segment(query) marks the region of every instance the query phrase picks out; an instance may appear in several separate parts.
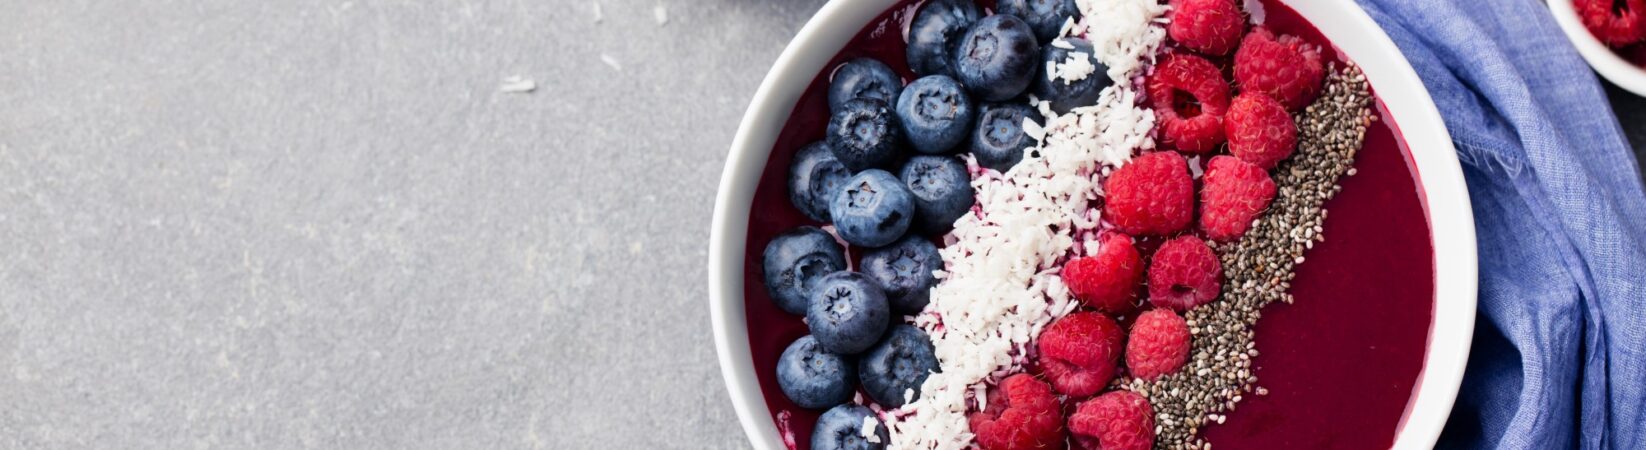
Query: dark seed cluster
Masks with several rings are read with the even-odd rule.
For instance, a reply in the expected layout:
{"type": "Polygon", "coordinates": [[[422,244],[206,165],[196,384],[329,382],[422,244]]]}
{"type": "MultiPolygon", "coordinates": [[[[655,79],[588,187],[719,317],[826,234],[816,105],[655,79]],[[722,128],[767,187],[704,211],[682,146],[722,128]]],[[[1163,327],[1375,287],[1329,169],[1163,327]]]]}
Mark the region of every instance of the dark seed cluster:
{"type": "Polygon", "coordinates": [[[1352,163],[1372,119],[1368,86],[1361,71],[1353,65],[1330,72],[1322,96],[1297,117],[1298,145],[1294,155],[1276,168],[1272,175],[1279,190],[1269,209],[1239,241],[1214,246],[1226,273],[1221,300],[1194,309],[1185,315],[1193,337],[1190,359],[1181,371],[1150,381],[1133,379],[1116,382],[1148,398],[1156,414],[1156,449],[1180,450],[1212,448],[1198,433],[1203,426],[1226,421],[1226,414],[1248,395],[1267,395],[1266,389],[1257,386],[1252,361],[1260,353],[1254,344],[1252,327],[1261,316],[1262,307],[1276,301],[1293,302],[1288,292],[1296,264],[1304,263],[1306,251],[1324,239],[1321,226],[1328,213],[1322,204],[1339,191],[1338,177],[1354,174],[1352,163]]]}

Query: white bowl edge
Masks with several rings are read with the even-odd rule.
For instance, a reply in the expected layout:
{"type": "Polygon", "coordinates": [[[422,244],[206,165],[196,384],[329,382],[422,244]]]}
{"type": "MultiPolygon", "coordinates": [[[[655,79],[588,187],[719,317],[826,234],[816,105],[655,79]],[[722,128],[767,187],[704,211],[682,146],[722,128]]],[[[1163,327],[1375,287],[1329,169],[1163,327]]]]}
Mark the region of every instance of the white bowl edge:
{"type": "Polygon", "coordinates": [[[1646,97],[1646,70],[1629,62],[1614,52],[1587,30],[1577,15],[1571,0],[1545,0],[1557,23],[1588,64],[1606,79],[1636,95],[1646,97]]]}
{"type": "Polygon", "coordinates": [[[802,94],[824,67],[865,25],[895,4],[897,0],[829,1],[806,23],[776,60],[754,95],[735,135],[719,186],[711,229],[709,279],[711,320],[722,374],[738,417],[752,444],[759,449],[781,449],[782,442],[757,381],[750,353],[743,292],[742,274],[748,219],[755,190],[771,149],[802,94]]]}
{"type": "MultiPolygon", "coordinates": [[[[1424,365],[1393,447],[1398,449],[1432,447],[1444,426],[1459,388],[1472,337],[1478,276],[1473,218],[1461,168],[1440,115],[1418,76],[1385,33],[1351,0],[1281,0],[1315,25],[1332,43],[1360,65],[1392,116],[1398,119],[1399,130],[1412,155],[1426,199],[1435,261],[1435,308],[1424,365]]],[[[824,66],[864,25],[898,2],[894,0],[835,0],[825,4],[781,54],[755,94],[733,141],[719,187],[711,232],[709,277],[711,318],[722,375],[740,422],[754,447],[764,449],[784,448],[755,376],[749,346],[743,301],[743,256],[752,197],[770,151],[800,96],[824,66]]]]}

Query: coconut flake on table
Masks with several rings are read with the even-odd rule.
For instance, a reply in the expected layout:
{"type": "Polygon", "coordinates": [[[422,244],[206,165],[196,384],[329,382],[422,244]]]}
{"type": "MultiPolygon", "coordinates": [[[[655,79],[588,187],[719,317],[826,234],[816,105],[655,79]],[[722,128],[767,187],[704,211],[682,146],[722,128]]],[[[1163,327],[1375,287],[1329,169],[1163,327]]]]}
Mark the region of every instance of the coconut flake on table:
{"type": "MultiPolygon", "coordinates": [[[[1117,83],[1103,91],[1095,104],[1057,115],[1045,101],[1029,100],[1042,113],[1039,121],[1026,117],[1022,130],[1035,141],[1018,164],[1004,173],[979,167],[970,155],[966,158],[977,200],[973,212],[958,219],[940,251],[946,269],[935,273],[940,281],[931,292],[931,304],[914,320],[931,338],[940,368],[921,384],[919,399],[883,414],[893,449],[942,450],[967,448],[974,440],[965,416],[972,405],[984,411],[986,386],[1021,370],[1041,329],[1078,306],[1059,277],[1060,266],[1071,256],[1095,251],[1101,218],[1091,205],[1101,194],[1101,181],[1112,169],[1126,163],[1135,152],[1153,148],[1154,114],[1140,105],[1136,83],[1162,45],[1165,7],[1152,0],[1077,0],[1085,21],[1066,23],[1060,36],[1082,36],[1093,43],[1096,59],[1109,67],[1107,74],[1117,83]]],[[[1067,62],[1047,68],[1058,78],[1081,79],[1096,72],[1067,62]]]]}
{"type": "Polygon", "coordinates": [[[511,93],[529,93],[535,90],[537,86],[534,80],[521,76],[510,76],[505,78],[499,88],[500,92],[511,93]]]}

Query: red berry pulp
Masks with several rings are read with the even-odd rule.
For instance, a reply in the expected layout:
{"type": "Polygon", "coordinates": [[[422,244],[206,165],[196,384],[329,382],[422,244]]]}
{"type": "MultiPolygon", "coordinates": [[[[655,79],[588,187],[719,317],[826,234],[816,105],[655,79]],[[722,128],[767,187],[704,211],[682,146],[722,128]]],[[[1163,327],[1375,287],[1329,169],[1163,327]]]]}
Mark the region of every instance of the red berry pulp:
{"type": "MultiPolygon", "coordinates": [[[[1325,205],[1331,212],[1323,227],[1327,239],[1309,251],[1293,282],[1294,303],[1268,306],[1255,331],[1260,355],[1255,361],[1258,385],[1269,390],[1266,396],[1246,395],[1225,423],[1206,427],[1201,433],[1219,448],[1388,448],[1400,426],[1420,372],[1433,315],[1435,271],[1425,203],[1409,154],[1392,120],[1381,107],[1354,164],[1358,174],[1340,179],[1343,191],[1325,205]]],[[[800,317],[779,311],[762,286],[760,258],[767,241],[784,230],[812,223],[790,204],[786,188],[787,169],[796,150],[822,137],[828,120],[826,94],[829,71],[843,61],[860,56],[876,57],[911,81],[916,77],[906,68],[902,31],[918,0],[903,0],[864,28],[812,82],[798,102],[773,147],[753,198],[743,263],[744,306],[753,365],[773,421],[781,411],[790,411],[789,424],[799,448],[806,448],[819,411],[804,410],[791,403],[776,386],[775,364],[785,346],[808,332],[800,317]]],[[[1316,29],[1276,0],[1264,0],[1268,26],[1278,33],[1294,34],[1316,43],[1327,42],[1316,29]]],[[[1338,61],[1332,46],[1323,45],[1323,60],[1338,61]]]]}

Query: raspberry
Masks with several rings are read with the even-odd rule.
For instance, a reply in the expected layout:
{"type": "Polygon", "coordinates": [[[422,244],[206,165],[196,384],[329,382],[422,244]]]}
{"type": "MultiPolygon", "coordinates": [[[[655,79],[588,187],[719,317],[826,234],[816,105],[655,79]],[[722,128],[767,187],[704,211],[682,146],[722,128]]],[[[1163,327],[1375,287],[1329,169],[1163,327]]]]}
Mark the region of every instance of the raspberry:
{"type": "Polygon", "coordinates": [[[998,386],[990,388],[983,402],[983,410],[972,413],[968,419],[970,428],[975,435],[977,444],[985,450],[1020,450],[1061,448],[1064,441],[1063,415],[1056,397],[1047,384],[1027,374],[1020,373],[1006,378],[998,386]]]}
{"type": "Polygon", "coordinates": [[[1292,110],[1299,110],[1306,106],[1318,96],[1324,75],[1324,67],[1318,48],[1295,36],[1285,35],[1277,37],[1264,27],[1258,27],[1246,35],[1235,55],[1234,75],[1241,89],[1266,94],[1292,110]]]}
{"type": "Polygon", "coordinates": [[[1125,357],[1127,366],[1134,377],[1145,379],[1152,379],[1178,371],[1187,361],[1191,337],[1189,329],[1184,319],[1168,309],[1154,309],[1140,314],[1133,324],[1129,333],[1125,357]]]}
{"type": "Polygon", "coordinates": [[[1155,436],[1154,412],[1148,400],[1134,392],[1121,390],[1109,392],[1079,404],[1069,420],[1069,428],[1077,447],[1089,450],[1147,450],[1153,447],[1155,436]]]}
{"type": "Polygon", "coordinates": [[[1179,154],[1167,151],[1159,151],[1139,156],[1115,171],[1104,183],[1105,199],[1103,217],[1122,231],[1133,236],[1152,235],[1167,235],[1184,229],[1193,217],[1193,181],[1189,173],[1186,160],[1179,154]]]}
{"type": "Polygon", "coordinates": [[[1146,82],[1146,91],[1163,136],[1163,144],[1187,153],[1205,153],[1213,150],[1224,141],[1222,120],[1229,104],[1229,87],[1218,68],[1202,57],[1180,52],[1166,55],[1146,82]]]}
{"type": "Polygon", "coordinates": [[[1096,255],[1076,258],[1066,263],[1061,272],[1063,280],[1073,295],[1090,307],[1109,313],[1118,314],[1129,312],[1135,305],[1136,294],[1144,273],[1144,267],[1140,254],[1133,244],[1131,237],[1120,233],[1106,233],[1101,238],[1100,247],[1096,255]]]}
{"type": "Polygon", "coordinates": [[[1234,99],[1225,118],[1225,129],[1231,154],[1264,169],[1272,168],[1279,162],[1290,156],[1296,146],[1296,125],[1282,104],[1266,95],[1253,92],[1244,92],[1234,99]]]}
{"type": "Polygon", "coordinates": [[[1256,166],[1231,156],[1219,156],[1212,158],[1202,179],[1200,228],[1208,239],[1223,242],[1233,241],[1247,232],[1253,222],[1268,206],[1276,194],[1276,186],[1267,172],[1256,166]]]}
{"type": "Polygon", "coordinates": [[[1238,44],[1242,34],[1245,21],[1233,0],[1173,0],[1170,21],[1167,30],[1170,37],[1184,47],[1208,55],[1226,55],[1238,44]]]}
{"type": "Polygon", "coordinates": [[[1646,44],[1634,44],[1618,50],[1620,54],[1624,59],[1637,66],[1641,66],[1646,67],[1646,44]]]}
{"type": "Polygon", "coordinates": [[[1609,46],[1620,47],[1641,41],[1646,38],[1646,9],[1646,0],[1576,0],[1574,6],[1585,27],[1600,40],[1609,46]]]}
{"type": "Polygon", "coordinates": [[[1117,323],[1101,313],[1091,312],[1077,312],[1066,316],[1054,322],[1043,331],[1037,341],[1041,371],[1057,391],[1072,397],[1086,397],[1100,392],[1113,378],[1122,349],[1123,332],[1117,323]]]}
{"type": "Polygon", "coordinates": [[[1214,300],[1220,293],[1222,278],[1221,263],[1211,249],[1200,239],[1191,235],[1187,235],[1165,241],[1155,253],[1150,264],[1148,276],[1150,299],[1155,306],[1185,311],[1214,300]]]}

